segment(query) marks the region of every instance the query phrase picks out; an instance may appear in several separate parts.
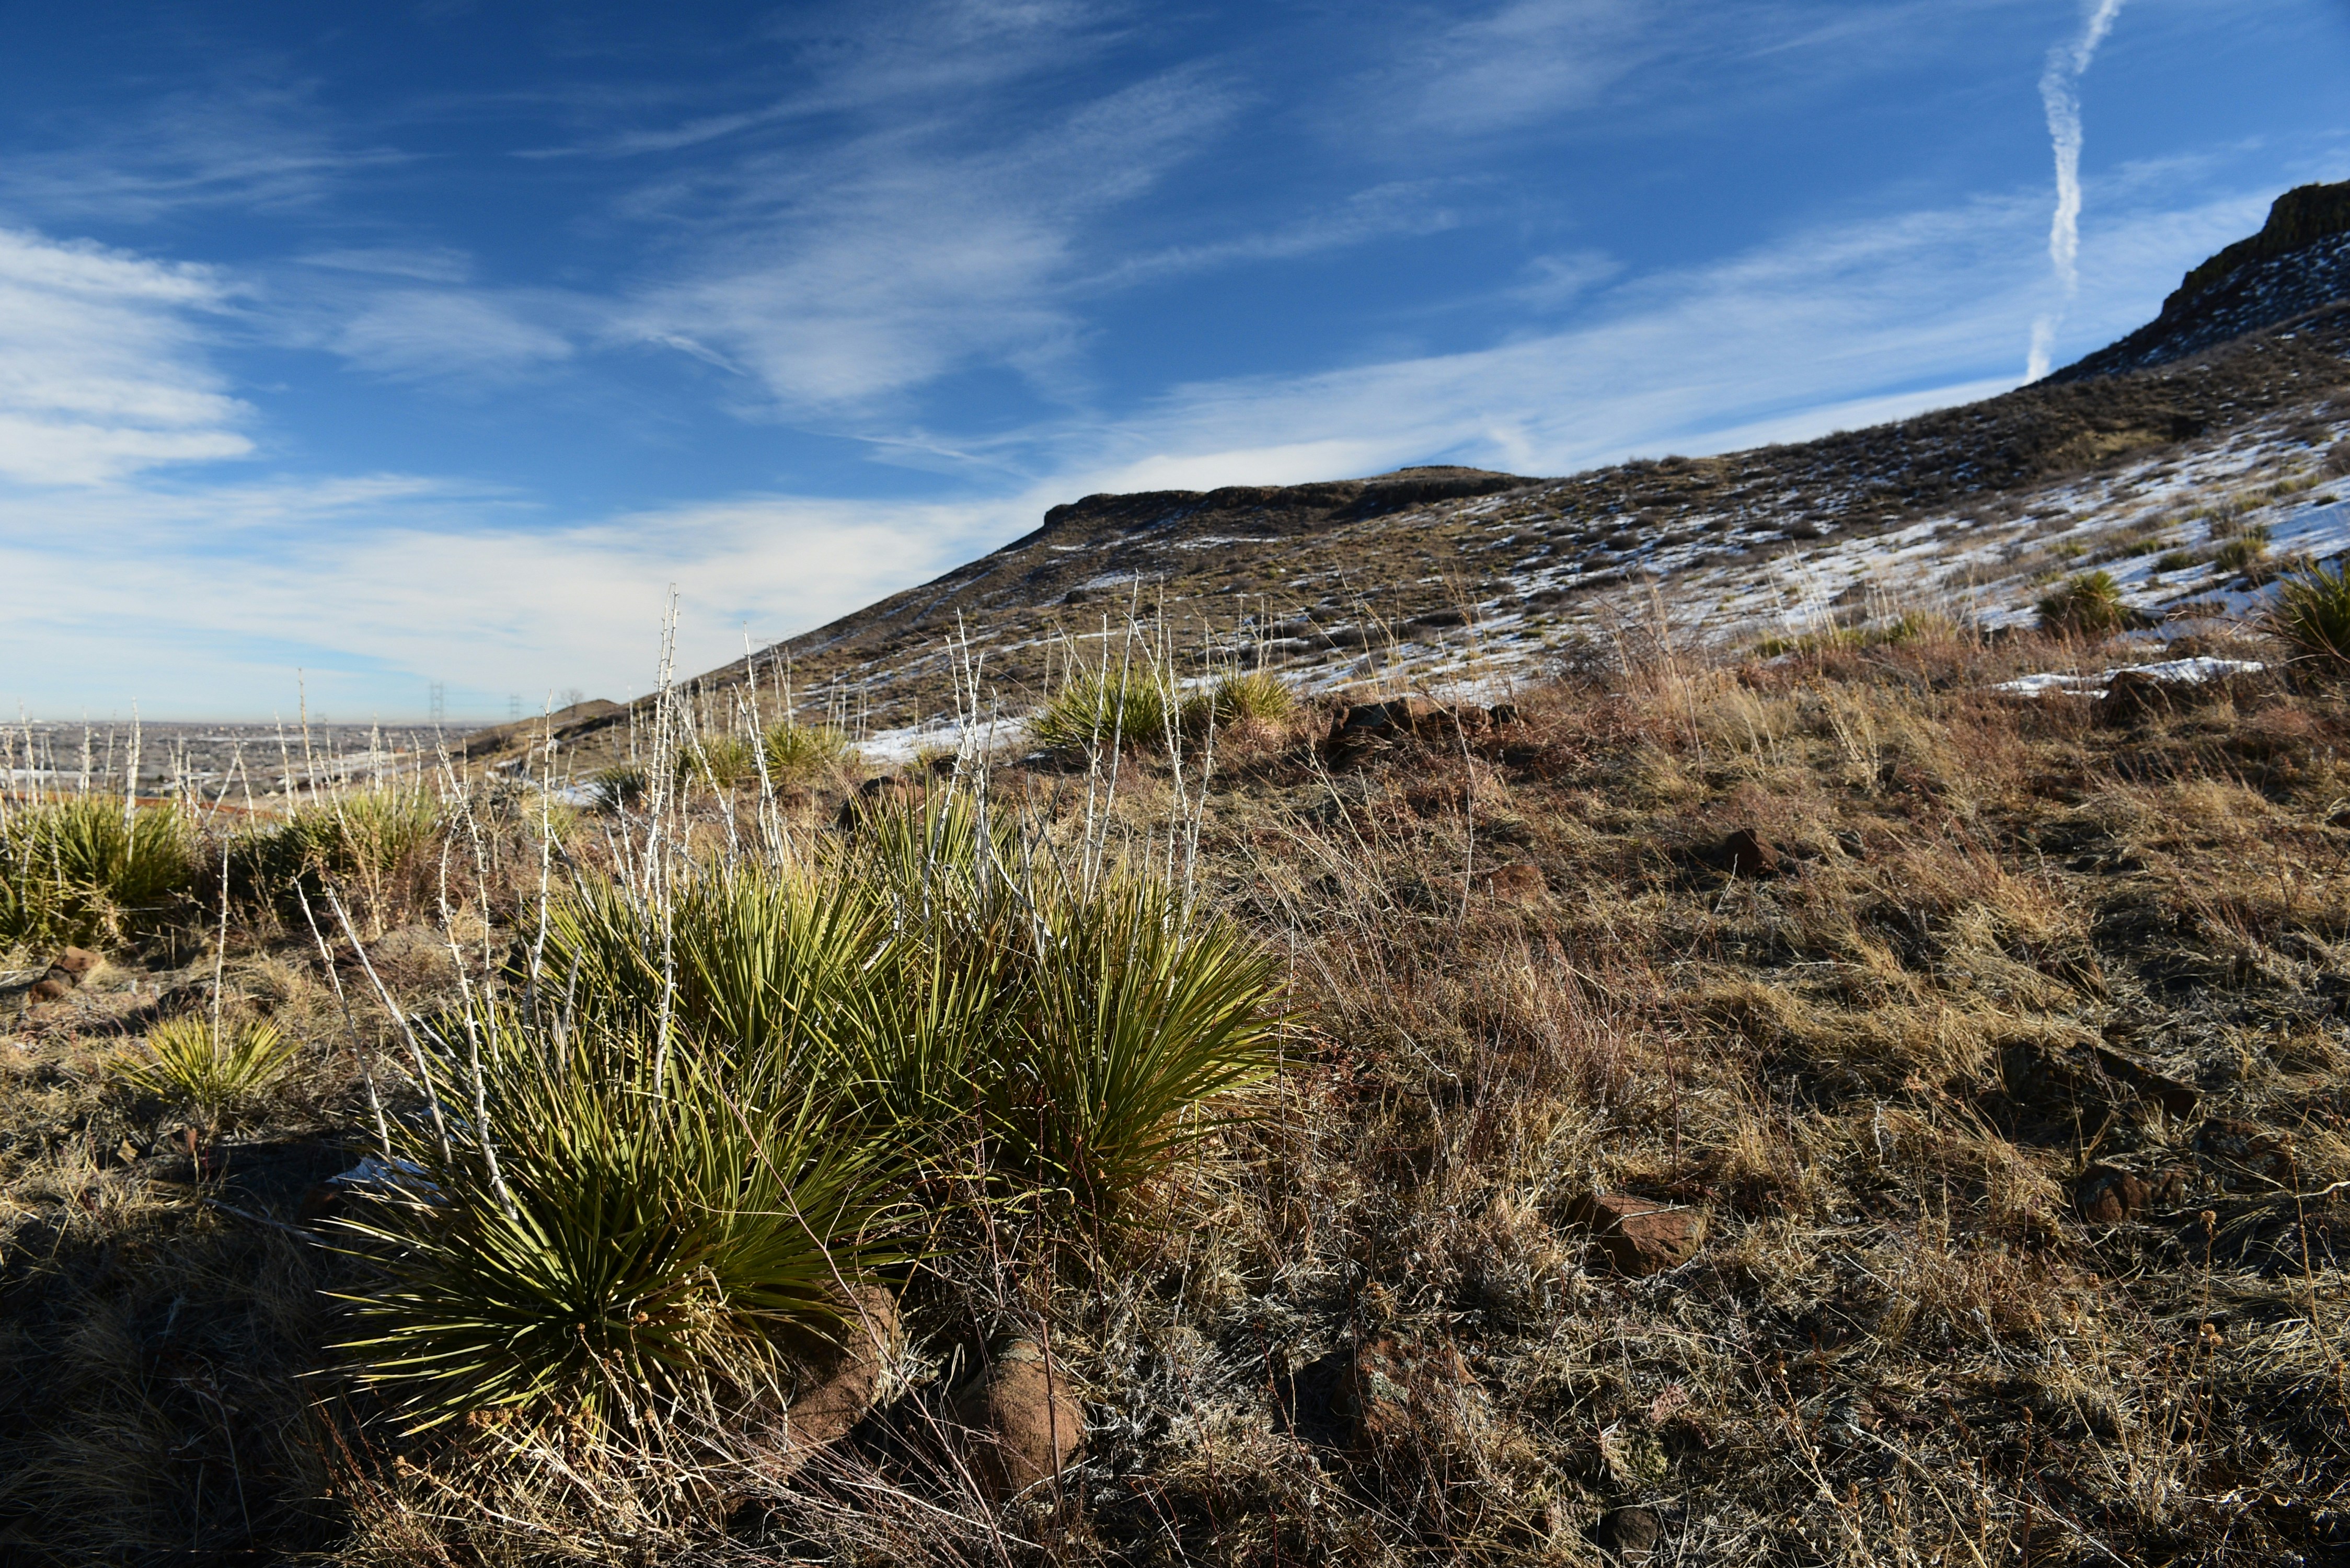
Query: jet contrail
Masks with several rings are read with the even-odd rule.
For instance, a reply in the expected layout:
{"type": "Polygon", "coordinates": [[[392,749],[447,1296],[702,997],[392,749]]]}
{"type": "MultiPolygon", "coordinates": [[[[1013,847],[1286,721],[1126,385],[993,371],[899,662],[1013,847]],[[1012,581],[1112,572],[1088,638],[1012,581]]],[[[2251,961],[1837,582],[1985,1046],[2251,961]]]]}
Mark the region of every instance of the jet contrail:
{"type": "MultiPolygon", "coordinates": [[[[2077,292],[2078,220],[2082,203],[2079,167],[2082,136],[2077,85],[2117,17],[2125,0],[2093,0],[2079,36],[2052,48],[2039,85],[2054,148],[2056,181],[2056,202],[2050,231],[2049,253],[2066,303],[2077,292]]],[[[2034,321],[2026,379],[2036,380],[2047,373],[2054,335],[2063,315],[2063,306],[2034,321]]]]}

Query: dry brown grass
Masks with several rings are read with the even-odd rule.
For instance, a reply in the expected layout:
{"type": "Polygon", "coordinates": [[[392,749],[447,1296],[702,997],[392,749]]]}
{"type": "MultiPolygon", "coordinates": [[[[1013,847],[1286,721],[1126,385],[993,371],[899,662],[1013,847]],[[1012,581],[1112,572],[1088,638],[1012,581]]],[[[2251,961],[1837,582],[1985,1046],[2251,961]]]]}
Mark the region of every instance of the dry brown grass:
{"type": "MultiPolygon", "coordinates": [[[[96,1087],[108,1009],[20,1022],[7,1054],[1,1541],[31,1561],[145,1560],[182,1549],[325,1550],[350,1562],[778,1561],[789,1552],[849,1563],[1607,1561],[1588,1532],[1609,1508],[1653,1509],[1664,1563],[2314,1562],[2350,1551],[2343,1244],[2350,1231],[2345,1094],[2350,712],[2334,695],[2259,682],[2122,727],[2073,699],[2020,702],[1987,691],[2052,650],[1945,636],[1742,668],[1653,659],[1523,694],[1523,724],[1333,761],[1314,714],[1222,748],[1202,830],[1208,889],[1292,955],[1305,1031],[1263,1111],[1160,1185],[1149,1224],[1091,1241],[1011,1225],[989,1247],[940,1255],[910,1281],[897,1398],[822,1466],[785,1478],[752,1436],[672,1462],[659,1453],[499,1451],[494,1432],[433,1448],[393,1446],[328,1382],[308,1383],[334,1261],[285,1231],[295,1189],[175,1185],[165,1153],[97,1169],[131,1115],[96,1087]],[[978,1345],[1045,1328],[1083,1386],[1092,1441],[1063,1488],[993,1507],[922,1436],[978,1345]],[[1642,1281],[1616,1276],[1566,1214],[1594,1189],[1703,1208],[1709,1238],[1689,1264],[1642,1281]],[[2156,1201],[2121,1225],[2085,1220],[2074,1188],[2098,1164],[2138,1172],[2156,1201]],[[1755,828],[1787,857],[1776,877],[1729,877],[1708,857],[1737,827],[1755,828]],[[1507,862],[1538,867],[1548,892],[1525,906],[1494,898],[1479,873],[1507,862]],[[1364,1419],[1348,1395],[1367,1355],[1395,1397],[1364,1419]]],[[[280,1107],[276,1147],[308,1147],[358,1126],[351,1051],[313,954],[261,935],[233,982],[309,1042],[318,1086],[280,1107]]],[[[1128,759],[1120,795],[1139,834],[1171,809],[1163,761],[1128,759]]],[[[1006,772],[998,786],[1081,810],[1082,779],[1006,772]]],[[[490,913],[510,929],[525,856],[490,913]]]]}

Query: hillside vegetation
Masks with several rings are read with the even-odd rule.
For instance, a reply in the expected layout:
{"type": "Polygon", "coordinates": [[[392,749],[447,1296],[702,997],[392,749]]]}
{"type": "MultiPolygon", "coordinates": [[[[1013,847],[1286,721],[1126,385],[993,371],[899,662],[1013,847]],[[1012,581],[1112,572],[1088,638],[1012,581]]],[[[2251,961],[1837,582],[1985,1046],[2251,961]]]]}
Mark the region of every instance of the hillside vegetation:
{"type": "Polygon", "coordinates": [[[1408,700],[1243,719],[1110,756],[1083,750],[854,792],[845,772],[790,805],[754,781],[574,817],[449,779],[427,836],[279,887],[185,882],[181,968],[138,940],[17,1023],[7,1047],[1,1539],[33,1562],[320,1550],[339,1561],[1587,1561],[1654,1539],[1655,1562],[2319,1561],[2342,1544],[2345,1135],[2345,706],[2319,667],[2251,674],[2154,699],[2006,695],[2000,680],[2115,652],[1952,629],[1760,661],[1693,659],[1656,636],[1484,708],[1408,700]],[[980,1465],[962,1438],[980,1369],[1041,1356],[1075,1436],[1066,1469],[980,1465]],[[248,1075],[212,1106],[168,1094],[152,1049],[173,1019],[228,1054],[264,1023],[299,1070],[248,1075]],[[885,1318],[854,1408],[827,1427],[804,1405],[875,1312],[885,1318]],[[407,1176],[317,1189],[388,1141],[407,1176]]]}

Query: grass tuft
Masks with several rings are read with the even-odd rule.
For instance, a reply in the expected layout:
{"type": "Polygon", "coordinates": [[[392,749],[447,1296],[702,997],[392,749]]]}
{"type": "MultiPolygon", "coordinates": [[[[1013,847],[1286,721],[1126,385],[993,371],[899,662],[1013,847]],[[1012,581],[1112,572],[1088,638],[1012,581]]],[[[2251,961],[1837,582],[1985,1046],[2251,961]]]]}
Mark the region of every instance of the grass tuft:
{"type": "Polygon", "coordinates": [[[2131,625],[2135,615],[2124,600],[2119,583],[2108,573],[2100,569],[2074,575],[2037,602],[2036,608],[2043,629],[2077,636],[2104,637],[2131,625]]]}
{"type": "Polygon", "coordinates": [[[2339,561],[2332,566],[2312,565],[2282,580],[2266,619],[2271,631],[2295,649],[2300,658],[2338,670],[2350,665],[2350,576],[2339,561]]]}

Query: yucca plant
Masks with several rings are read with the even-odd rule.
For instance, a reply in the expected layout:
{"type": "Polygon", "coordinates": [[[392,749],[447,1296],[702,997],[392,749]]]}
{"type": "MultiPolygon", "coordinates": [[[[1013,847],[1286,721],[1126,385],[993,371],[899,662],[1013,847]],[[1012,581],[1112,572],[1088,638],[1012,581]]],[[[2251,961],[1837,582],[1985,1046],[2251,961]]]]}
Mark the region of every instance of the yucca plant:
{"type": "Polygon", "coordinates": [[[140,808],[127,814],[120,801],[84,795],[19,809],[0,822],[0,940],[113,940],[162,925],[179,911],[197,871],[193,836],[182,814],[171,808],[140,808]]]}
{"type": "Polygon", "coordinates": [[[2350,665],[2350,575],[2339,561],[2331,566],[2313,564],[2283,579],[2265,617],[2269,630],[2293,649],[2299,659],[2338,670],[2350,665]]]}
{"type": "Polygon", "coordinates": [[[1220,724],[1248,722],[1278,722],[1291,716],[1296,706],[1295,695],[1288,684],[1267,670],[1230,673],[1218,680],[1208,694],[1208,713],[1220,724]]]}
{"type": "Polygon", "coordinates": [[[2135,621],[2135,613],[2124,599],[2120,585],[2108,572],[2099,569],[2073,576],[2038,601],[2036,607],[2042,629],[2082,636],[2103,637],[2123,628],[2135,621]]]}
{"type": "Polygon", "coordinates": [[[847,756],[849,747],[847,738],[833,726],[786,721],[769,727],[761,739],[770,782],[781,784],[812,779],[838,765],[847,756]]]}
{"type": "Polygon", "coordinates": [[[1073,677],[1028,720],[1031,737],[1047,750],[1082,752],[1101,749],[1147,748],[1167,743],[1170,722],[1180,718],[1180,699],[1158,670],[1139,665],[1131,669],[1083,671],[1073,677]]]}
{"type": "Polygon", "coordinates": [[[380,1285],[350,1293],[358,1331],[338,1348],[420,1431],[484,1409],[601,1428],[677,1401],[774,1401],[782,1396],[791,1362],[838,1336],[854,1288],[899,1261],[901,1175],[887,1149],[844,1128],[822,1093],[695,1045],[673,1049],[656,1089],[650,1043],[634,1034],[530,1030],[511,1015],[478,1021],[478,1045],[433,1037],[432,1071],[445,1093],[466,1082],[474,1049],[481,1054],[486,1138],[468,1120],[452,1117],[449,1148],[427,1127],[403,1125],[397,1136],[402,1178],[345,1223],[357,1246],[384,1271],[380,1285]]]}
{"type": "Polygon", "coordinates": [[[192,1122],[209,1136],[278,1085],[292,1069],[297,1050],[275,1023],[262,1018],[221,1023],[199,1015],[185,1014],[161,1020],[149,1029],[141,1052],[125,1054],[109,1064],[116,1078],[130,1087],[156,1096],[187,1110],[192,1122]]]}
{"type": "Polygon", "coordinates": [[[348,791],[300,805],[284,822],[244,835],[231,848],[231,886],[253,902],[291,907],[296,884],[314,898],[329,881],[342,888],[378,921],[391,914],[428,862],[442,823],[442,802],[419,784],[408,784],[348,791]]]}
{"type": "Polygon", "coordinates": [[[829,1041],[829,1021],[876,948],[885,915],[872,889],[846,877],[819,878],[791,868],[751,865],[706,868],[692,874],[672,893],[668,914],[617,883],[590,881],[552,899],[538,988],[548,1006],[580,1024],[657,1041],[665,1014],[673,1037],[695,1041],[737,1056],[803,1064],[814,1044],[829,1041]]]}
{"type": "Polygon", "coordinates": [[[680,750],[677,763],[681,784],[699,784],[723,794],[757,778],[760,757],[750,738],[730,733],[701,737],[680,750]]]}
{"type": "Polygon", "coordinates": [[[641,764],[621,763],[604,768],[590,777],[588,786],[598,809],[614,811],[636,807],[650,788],[651,778],[641,764]]]}
{"type": "Polygon", "coordinates": [[[1106,1218],[1190,1142],[1214,1130],[1224,1120],[1201,1109],[1209,1101],[1272,1074],[1281,975],[1276,959],[1250,942],[1228,919],[1190,909],[1174,890],[1150,878],[1119,875],[1097,889],[1055,900],[1037,930],[1014,1047],[993,1064],[989,1089],[996,1135],[1013,1163],[1063,1187],[1087,1210],[1106,1218]]]}

